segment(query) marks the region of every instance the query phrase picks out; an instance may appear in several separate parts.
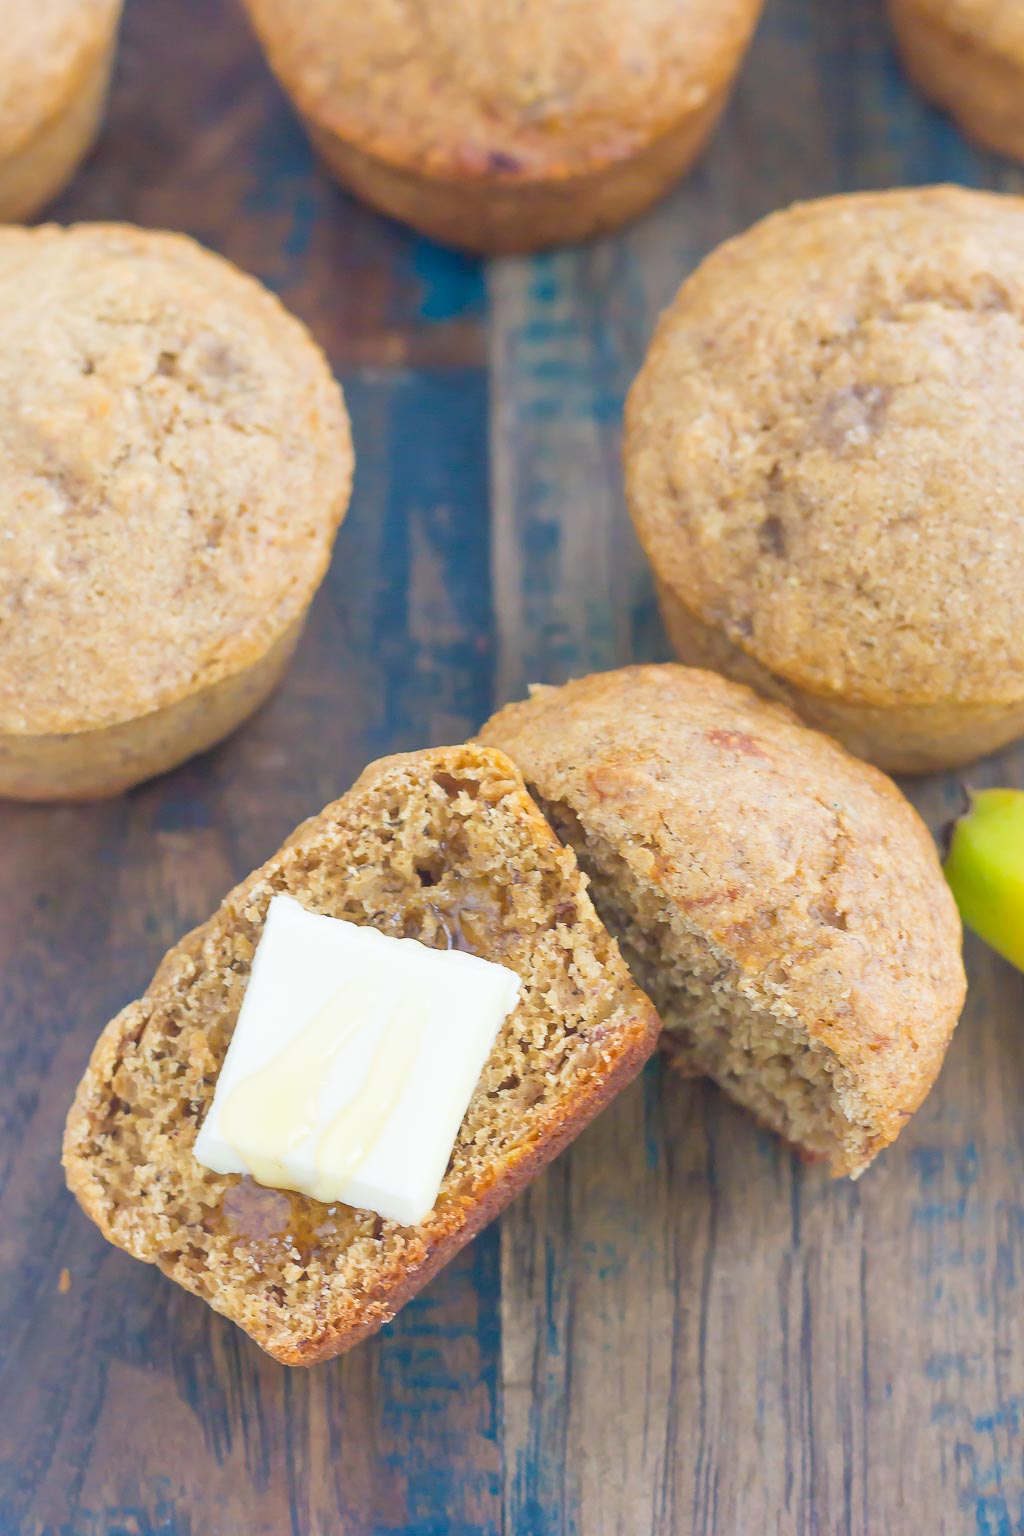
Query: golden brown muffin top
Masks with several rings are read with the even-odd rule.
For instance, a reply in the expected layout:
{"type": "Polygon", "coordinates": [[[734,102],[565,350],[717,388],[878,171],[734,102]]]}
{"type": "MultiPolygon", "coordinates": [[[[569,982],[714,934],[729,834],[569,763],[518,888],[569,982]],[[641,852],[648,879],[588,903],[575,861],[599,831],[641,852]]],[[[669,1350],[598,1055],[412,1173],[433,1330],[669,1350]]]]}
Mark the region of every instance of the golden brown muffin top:
{"type": "Polygon", "coordinates": [[[698,109],[729,79],[754,27],[762,0],[525,0],[361,0],[245,0],[274,68],[307,118],[384,159],[442,176],[531,177],[582,171],[627,156],[698,109]]]}
{"type": "Polygon", "coordinates": [[[1019,0],[911,0],[921,13],[991,52],[1018,59],[1024,65],[1024,7],[1019,0]]]}
{"type": "Polygon", "coordinates": [[[347,415],[325,359],[302,326],[262,286],[185,237],[116,226],[0,228],[0,731],[48,734],[107,725],[162,707],[254,661],[302,612],[323,574],[349,492],[352,458],[347,415]]]}
{"type": "Polygon", "coordinates": [[[0,152],[0,156],[15,152],[69,103],[81,77],[108,44],[119,17],[122,0],[0,0],[0,152]]]}
{"type": "Polygon", "coordinates": [[[679,915],[765,1007],[800,1021],[894,1116],[915,1109],[937,1072],[964,998],[959,919],[928,830],[893,783],[822,734],[801,725],[789,711],[711,673],[668,664],[631,667],[533,691],[529,700],[503,708],[481,731],[480,740],[509,754],[546,805],[569,808],[589,840],[608,847],[637,879],[660,893],[668,961],[673,919],[679,915]]]}
{"type": "Polygon", "coordinates": [[[625,456],[628,499],[638,532],[658,576],[686,606],[769,669],[808,691],[876,704],[1013,701],[1024,694],[1024,199],[940,187],[824,199],[778,213],[716,250],[684,285],[663,318],[628,402],[625,456]]]}

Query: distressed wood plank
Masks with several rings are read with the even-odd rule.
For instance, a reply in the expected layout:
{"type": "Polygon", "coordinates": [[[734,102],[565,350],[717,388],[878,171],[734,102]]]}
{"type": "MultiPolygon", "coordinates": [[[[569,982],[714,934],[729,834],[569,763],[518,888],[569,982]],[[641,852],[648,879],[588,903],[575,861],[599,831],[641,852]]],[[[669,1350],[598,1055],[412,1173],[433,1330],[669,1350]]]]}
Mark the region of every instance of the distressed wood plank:
{"type": "MultiPolygon", "coordinates": [[[[1019,174],[967,151],[952,129],[909,95],[891,59],[877,0],[774,0],[724,131],[695,177],[662,210],[613,241],[492,271],[494,563],[500,646],[494,656],[488,571],[481,271],[356,207],[317,172],[235,9],[189,0],[131,0],[118,88],[100,149],[55,213],[187,228],[276,286],[324,342],[348,390],[360,456],[355,504],[294,670],[267,711],[219,751],[110,807],[0,812],[0,1047],[6,1084],[0,1236],[4,1400],[19,1412],[0,1417],[0,1533],[65,1536],[402,1532],[579,1532],[968,1532],[1004,1536],[1024,1527],[1021,1340],[1021,979],[971,943],[972,1002],[938,1088],[898,1145],[859,1186],[831,1187],[804,1173],[711,1089],[648,1072],[513,1211],[499,1240],[489,1232],[375,1343],[313,1374],[285,1373],[199,1304],[105,1246],[70,1206],[55,1163],[62,1116],[98,1024],[144,984],[158,955],[301,817],[345,786],[370,755],[462,735],[489,711],[495,665],[503,698],[530,681],[665,653],[647,578],[621,510],[617,417],[657,310],[704,251],[780,202],[837,188],[941,177],[1019,188],[1019,174]]],[[[913,790],[934,827],[948,814],[953,786],[939,779],[913,790]]],[[[1024,782],[1020,750],[979,769],[977,782],[1024,782]]]]}
{"type": "Polygon", "coordinates": [[[409,1530],[491,1536],[500,1526],[498,1234],[487,1234],[373,1343],[326,1367],[289,1374],[196,1300],[105,1244],[67,1197],[58,1164],[62,1120],[96,1034],[107,1017],[144,986],[166,947],[211,911],[229,885],[268,855],[299,820],[344,790],[369,758],[386,751],[462,739],[490,708],[492,659],[487,518],[487,407],[480,268],[422,242],[348,201],[319,173],[236,8],[191,0],[130,0],[114,99],[100,147],[54,213],[64,219],[101,217],[186,228],[275,286],[325,344],[348,395],[359,456],[353,505],[293,668],[269,707],[223,747],[115,803],[74,809],[0,807],[0,1079],[2,1089],[0,1230],[0,1533],[4,1536],[329,1536],[409,1530]]]}
{"type": "MultiPolygon", "coordinates": [[[[1022,1260],[1021,979],[976,942],[968,942],[971,1000],[938,1086],[899,1142],[859,1184],[832,1185],[796,1164],[708,1085],[679,1083],[653,1066],[503,1221],[502,1294],[507,1529],[556,1533],[847,1533],[851,1536],[910,1531],[1008,1536],[1024,1527],[1024,1361],[1019,1284],[1022,1260]]],[[[619,470],[619,407],[660,309],[706,250],[777,205],[834,190],[943,178],[1019,190],[1021,173],[969,150],[950,126],[913,97],[895,66],[879,3],[778,0],[767,12],[728,118],[698,174],[635,228],[588,250],[502,264],[491,273],[492,468],[499,697],[519,697],[528,683],[667,654],[642,559],[627,526],[619,470]]],[[[949,776],[909,787],[934,829],[956,805],[949,776]]],[[[1024,749],[1016,748],[971,774],[974,781],[1024,784],[1024,749]]]]}
{"type": "Polygon", "coordinates": [[[0,1390],[20,1411],[0,1417],[0,1531],[28,1536],[59,1531],[94,1536],[134,1529],[167,1532],[325,1533],[393,1530],[495,1532],[500,1526],[498,1238],[488,1233],[375,1341],[341,1361],[309,1372],[288,1372],[162,1276],[108,1247],[64,1192],[58,1163],[61,1122],[96,1032],[106,1017],[144,985],[165,947],[208,913],[228,886],[268,854],[301,817],[345,788],[366,760],[382,750],[463,737],[489,703],[487,556],[465,539],[484,493],[484,396],[475,371],[347,382],[356,427],[366,444],[356,507],[293,669],[269,707],[225,747],[117,803],[74,809],[0,809],[0,887],[8,896],[0,929],[0,973],[3,977],[3,1080],[17,1087],[4,1129],[8,1172],[0,1205],[3,1270],[11,1277],[0,1322],[4,1353],[0,1390]],[[404,459],[399,445],[420,438],[416,460],[404,459]]]}

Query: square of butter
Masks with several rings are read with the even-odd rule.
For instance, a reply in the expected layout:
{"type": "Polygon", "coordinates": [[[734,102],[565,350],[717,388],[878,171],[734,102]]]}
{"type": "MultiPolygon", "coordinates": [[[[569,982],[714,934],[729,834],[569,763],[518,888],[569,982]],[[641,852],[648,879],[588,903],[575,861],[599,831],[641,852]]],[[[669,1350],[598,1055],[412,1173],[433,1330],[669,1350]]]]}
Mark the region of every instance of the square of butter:
{"type": "Polygon", "coordinates": [[[248,1174],[262,1184],[372,1211],[403,1224],[417,1224],[433,1209],[464,1114],[502,1024],[518,1000],[521,979],[508,968],[460,951],[435,949],[342,920],[307,912],[295,899],[283,895],[272,898],[232,1039],[194,1149],[198,1162],[218,1173],[248,1174]]]}

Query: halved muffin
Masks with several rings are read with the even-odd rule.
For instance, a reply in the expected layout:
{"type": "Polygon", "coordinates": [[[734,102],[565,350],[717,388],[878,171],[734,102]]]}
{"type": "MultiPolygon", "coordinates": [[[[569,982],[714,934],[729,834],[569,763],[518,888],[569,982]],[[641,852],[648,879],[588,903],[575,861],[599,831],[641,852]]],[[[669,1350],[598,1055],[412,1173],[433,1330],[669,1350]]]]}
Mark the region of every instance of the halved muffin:
{"type": "Polygon", "coordinates": [[[227,896],[213,917],[168,953],[146,993],[114,1019],[102,1033],[68,1119],[63,1153],[69,1186],[109,1240],[158,1267],[244,1328],[265,1349],[286,1364],[308,1364],[338,1354],[381,1326],[634,1076],[657,1042],[658,1015],[631,977],[612,938],[597,918],[572,851],[562,847],[534,804],[512,762],[494,750],[470,746],[409,754],[372,764],[348,794],[299,827],[272,858],[227,896]],[[458,947],[511,968],[521,979],[520,1001],[502,1027],[464,1118],[435,1209],[416,1227],[207,1170],[192,1152],[232,1035],[269,901],[290,894],[307,909],[441,948],[458,947]]]}
{"type": "Polygon", "coordinates": [[[664,1020],[666,1052],[685,1072],[708,1074],[766,1125],[835,1174],[858,1175],[920,1105],[939,1070],[965,995],[958,916],[927,829],[893,783],[784,710],[711,673],[664,665],[632,667],[533,692],[530,700],[503,708],[482,730],[481,739],[514,758],[551,821],[590,876],[594,902],[664,1020]]]}

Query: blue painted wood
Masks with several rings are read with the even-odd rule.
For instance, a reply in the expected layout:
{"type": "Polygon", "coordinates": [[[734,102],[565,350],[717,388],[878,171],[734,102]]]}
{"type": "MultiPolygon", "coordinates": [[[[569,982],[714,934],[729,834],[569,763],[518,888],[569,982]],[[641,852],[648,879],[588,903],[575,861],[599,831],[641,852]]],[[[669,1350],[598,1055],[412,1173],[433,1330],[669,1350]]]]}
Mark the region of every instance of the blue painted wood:
{"type": "MultiPolygon", "coordinates": [[[[1024,1345],[1020,1023],[1024,982],[971,942],[972,1001],[939,1087],[898,1144],[859,1186],[822,1186],[707,1086],[680,1084],[653,1067],[515,1207],[370,1344],[313,1373],[286,1372],[196,1301],[102,1243],[66,1197],[56,1160],[62,1117],[98,1026],[145,983],[161,953],[305,815],[343,789],[372,755],[460,737],[527,683],[666,652],[646,574],[622,514],[618,414],[658,310],[706,249],[780,203],[830,190],[943,177],[1020,190],[1021,173],[973,151],[905,86],[876,0],[771,0],[737,95],[711,153],[659,212],[593,247],[493,268],[441,251],[351,202],[321,174],[234,7],[201,0],[132,0],[110,122],[97,153],[56,210],[60,217],[112,217],[188,229],[270,283],[315,328],[348,392],[359,456],[354,503],[294,666],[277,698],[230,743],[118,803],[76,809],[0,810],[0,1275],[0,1536],[367,1536],[372,1533],[709,1533],[1007,1536],[1024,1530],[1024,1345]]],[[[954,801],[949,780],[913,790],[934,826],[954,801]]],[[[980,768],[977,782],[1024,782],[1019,750],[980,768]]]]}
{"type": "Polygon", "coordinates": [[[499,1235],[488,1232],[378,1338],[344,1362],[307,1373],[289,1373],[157,1273],[108,1248],[65,1195],[57,1160],[61,1120],[99,1024],[143,985],[167,944],[210,912],[227,886],[266,856],[301,817],[343,790],[366,760],[383,751],[465,737],[490,703],[490,612],[486,519],[486,392],[475,370],[455,369],[346,379],[356,433],[365,444],[353,510],[294,666],[268,708],[225,747],[115,804],[69,810],[0,810],[0,885],[20,895],[2,930],[4,1081],[17,1085],[4,1132],[11,1168],[0,1203],[6,1285],[0,1319],[3,1360],[0,1391],[22,1411],[1,1417],[0,1531],[6,1533],[163,1531],[243,1530],[255,1536],[344,1530],[492,1533],[501,1525],[499,1235]]]}
{"type": "Polygon", "coordinates": [[[372,756],[466,737],[491,707],[493,660],[482,273],[476,264],[434,248],[349,202],[319,171],[235,10],[193,1],[135,0],[128,8],[123,54],[109,123],[98,152],[59,207],[60,217],[118,217],[187,228],[271,284],[314,328],[345,386],[359,452],[353,504],[294,664],[278,694],[258,717],[223,747],[108,806],[0,811],[0,991],[3,1184],[0,1211],[0,1533],[4,1536],[269,1536],[410,1531],[489,1536],[501,1527],[499,1240],[488,1232],[369,1346],[321,1370],[288,1373],[200,1303],[102,1242],[65,1193],[58,1163],[61,1122],[99,1026],[144,985],[166,947],[212,910],[228,886],[268,855],[299,820],[344,790],[372,756]]]}
{"type": "MultiPolygon", "coordinates": [[[[1024,1530],[1024,1337],[1019,1288],[1024,1256],[1021,1024],[1024,982],[977,944],[968,943],[971,1000],[938,1086],[900,1140],[858,1185],[833,1187],[801,1168],[707,1085],[678,1083],[654,1066],[506,1216],[502,1232],[505,1383],[506,1529],[544,1532],[771,1533],[1009,1533],[1024,1530]]],[[[501,263],[490,272],[498,697],[519,697],[527,685],[666,653],[647,571],[628,529],[619,470],[619,409],[661,308],[708,249],[777,206],[830,191],[942,179],[1022,191],[1022,172],[967,147],[951,125],[912,94],[894,57],[879,0],[771,0],[727,118],[703,164],[658,210],[623,233],[582,250],[501,263]]],[[[909,787],[933,828],[951,815],[958,789],[948,775],[909,787]]],[[[1024,750],[1017,747],[971,773],[976,782],[1024,783],[1024,750]]]]}

